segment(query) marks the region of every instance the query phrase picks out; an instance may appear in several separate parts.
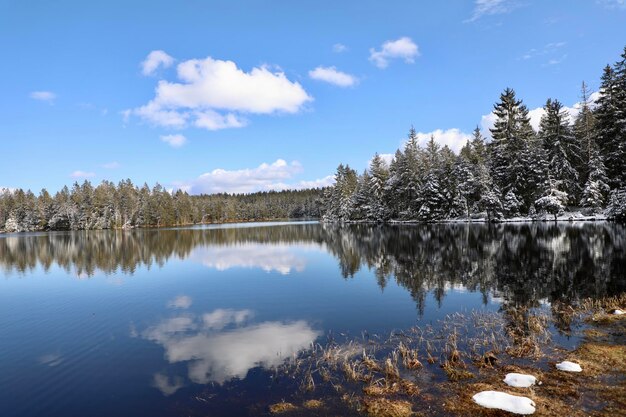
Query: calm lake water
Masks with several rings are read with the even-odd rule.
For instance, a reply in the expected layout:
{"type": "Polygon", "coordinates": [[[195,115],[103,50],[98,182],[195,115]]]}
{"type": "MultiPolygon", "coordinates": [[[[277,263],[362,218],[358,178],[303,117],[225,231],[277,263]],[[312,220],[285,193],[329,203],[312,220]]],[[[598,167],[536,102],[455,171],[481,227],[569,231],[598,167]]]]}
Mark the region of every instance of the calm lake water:
{"type": "Polygon", "coordinates": [[[364,334],[385,334],[419,324],[434,323],[451,313],[478,310],[498,311],[503,305],[549,306],[552,301],[611,295],[626,291],[626,230],[622,226],[606,223],[486,225],[335,226],[312,223],[270,223],[175,229],[0,235],[0,416],[120,416],[255,415],[265,413],[267,401],[280,401],[285,395],[265,369],[278,365],[320,339],[364,334]]]}

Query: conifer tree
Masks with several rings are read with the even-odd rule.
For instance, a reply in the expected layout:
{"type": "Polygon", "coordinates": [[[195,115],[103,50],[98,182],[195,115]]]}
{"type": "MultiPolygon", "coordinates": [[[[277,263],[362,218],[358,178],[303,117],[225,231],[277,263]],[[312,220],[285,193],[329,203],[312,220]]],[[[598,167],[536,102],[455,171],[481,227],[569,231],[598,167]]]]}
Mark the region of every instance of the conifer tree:
{"type": "Polygon", "coordinates": [[[560,186],[562,191],[568,195],[569,202],[574,203],[578,201],[579,192],[578,173],[575,167],[580,165],[579,149],[569,126],[569,114],[563,108],[562,104],[557,100],[548,99],[544,108],[545,113],[541,118],[539,135],[542,140],[544,148],[547,154],[549,171],[551,176],[560,186]]]}
{"type": "Polygon", "coordinates": [[[585,184],[580,202],[581,206],[593,211],[599,211],[604,205],[610,189],[606,175],[606,169],[597,149],[592,149],[590,158],[588,164],[588,178],[585,184]]]}
{"type": "Polygon", "coordinates": [[[595,115],[591,108],[590,91],[584,81],[582,83],[580,100],[580,110],[574,122],[573,129],[573,133],[580,150],[580,163],[578,168],[580,184],[585,185],[589,174],[588,170],[591,154],[596,145],[595,136],[595,115]]]}

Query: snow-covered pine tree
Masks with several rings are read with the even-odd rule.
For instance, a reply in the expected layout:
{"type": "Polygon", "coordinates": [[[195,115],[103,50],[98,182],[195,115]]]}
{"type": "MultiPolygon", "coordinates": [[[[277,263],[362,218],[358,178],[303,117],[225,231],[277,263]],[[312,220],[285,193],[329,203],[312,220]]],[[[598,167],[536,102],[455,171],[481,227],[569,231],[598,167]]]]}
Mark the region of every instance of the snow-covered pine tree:
{"type": "Polygon", "coordinates": [[[586,183],[589,173],[588,169],[592,151],[596,145],[595,136],[595,117],[591,107],[590,91],[587,86],[584,80],[582,83],[580,100],[580,110],[574,122],[573,129],[573,133],[580,149],[580,163],[577,168],[579,173],[579,183],[582,187],[586,183]]]}
{"type": "Polygon", "coordinates": [[[415,129],[411,127],[403,154],[402,163],[400,167],[400,177],[399,186],[400,194],[398,199],[400,203],[399,212],[400,217],[407,219],[415,218],[418,209],[417,200],[417,194],[420,188],[421,183],[420,172],[421,174],[420,159],[421,151],[418,142],[418,138],[415,129]]]}
{"type": "Polygon", "coordinates": [[[626,222],[626,187],[618,189],[612,191],[609,204],[606,211],[607,217],[616,221],[622,222],[626,222]]]}
{"type": "Polygon", "coordinates": [[[420,207],[417,215],[420,220],[427,221],[431,221],[443,219],[446,213],[445,205],[446,203],[446,198],[441,186],[436,170],[429,170],[420,189],[419,197],[420,207]]]}
{"type": "Polygon", "coordinates": [[[404,154],[398,149],[395,153],[394,157],[391,162],[389,168],[389,177],[384,187],[387,216],[392,219],[398,218],[400,210],[401,202],[400,198],[401,192],[402,180],[401,175],[404,163],[404,154]]]}
{"type": "Polygon", "coordinates": [[[548,158],[548,165],[551,177],[560,185],[562,191],[566,193],[569,197],[569,202],[575,204],[578,200],[580,193],[578,174],[576,167],[580,165],[580,150],[570,129],[568,112],[564,109],[562,104],[557,100],[548,99],[544,107],[545,114],[541,118],[539,134],[548,158]]]}
{"type": "MultiPolygon", "coordinates": [[[[623,59],[614,66],[622,72],[619,73],[608,65],[604,69],[601,80],[600,93],[595,111],[596,121],[596,140],[602,157],[606,166],[610,187],[617,188],[626,185],[626,104],[623,90],[626,86],[626,71],[623,59]]],[[[626,51],[623,58],[626,59],[626,51]]]]}
{"type": "Polygon", "coordinates": [[[368,205],[370,206],[369,217],[372,220],[379,221],[386,220],[387,216],[387,213],[385,201],[385,185],[389,178],[389,170],[385,162],[378,153],[376,153],[370,164],[370,175],[368,179],[370,200],[368,205]]]}
{"type": "Polygon", "coordinates": [[[540,198],[536,200],[534,204],[539,212],[553,214],[556,222],[558,214],[563,212],[568,199],[567,193],[561,191],[562,187],[558,180],[551,177],[548,180],[548,188],[546,194],[540,198]]]}
{"type": "Polygon", "coordinates": [[[532,172],[531,168],[533,163],[530,145],[535,135],[531,125],[528,110],[521,100],[516,99],[514,90],[508,88],[500,95],[500,101],[494,105],[494,113],[496,117],[494,127],[490,129],[493,141],[490,143],[491,173],[496,185],[505,194],[511,189],[515,189],[524,204],[523,209],[527,210],[531,203],[534,191],[534,179],[529,176],[532,172]]]}
{"type": "Polygon", "coordinates": [[[373,207],[373,203],[375,203],[375,199],[373,198],[371,184],[371,175],[365,170],[362,175],[358,177],[357,184],[352,201],[353,208],[350,211],[350,220],[375,220],[375,216],[373,207]]]}
{"type": "Polygon", "coordinates": [[[474,173],[475,169],[471,162],[472,156],[471,144],[469,141],[462,149],[454,165],[452,175],[456,182],[456,188],[449,213],[449,217],[453,217],[470,216],[470,208],[477,200],[475,196],[477,189],[477,182],[474,173]]]}
{"type": "Polygon", "coordinates": [[[511,189],[505,194],[503,202],[503,206],[504,214],[508,217],[514,217],[520,215],[520,210],[522,203],[517,196],[515,190],[511,189]]]}
{"type": "Polygon", "coordinates": [[[606,175],[606,169],[597,149],[592,148],[587,171],[589,172],[588,177],[583,190],[581,200],[580,202],[581,206],[592,212],[598,212],[604,205],[610,189],[606,175]]]}

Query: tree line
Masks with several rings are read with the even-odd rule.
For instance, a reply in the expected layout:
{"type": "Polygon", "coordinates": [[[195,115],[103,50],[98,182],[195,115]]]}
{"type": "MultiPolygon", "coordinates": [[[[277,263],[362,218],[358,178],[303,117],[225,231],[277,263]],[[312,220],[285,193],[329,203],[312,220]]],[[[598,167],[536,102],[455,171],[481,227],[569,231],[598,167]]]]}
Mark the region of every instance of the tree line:
{"type": "Polygon", "coordinates": [[[21,189],[0,192],[0,231],[14,232],[48,230],[82,230],[174,226],[195,224],[252,221],[280,219],[320,218],[320,198],[322,190],[316,189],[260,192],[248,194],[233,194],[191,195],[181,190],[170,192],[157,183],[152,189],[146,184],[138,188],[128,179],[116,184],[106,180],[94,187],[89,181],[74,184],[71,188],[66,187],[52,195],[44,188],[37,196],[30,190],[25,191],[21,189]]]}
{"type": "Polygon", "coordinates": [[[433,221],[458,218],[485,217],[490,220],[520,216],[557,215],[568,209],[580,210],[589,215],[605,211],[610,218],[626,221],[626,47],[620,61],[604,68],[597,100],[592,102],[587,85],[583,82],[579,113],[573,121],[561,102],[553,98],[546,101],[538,132],[531,125],[528,109],[511,88],[506,88],[494,106],[495,124],[490,130],[492,140],[487,142],[478,126],[457,156],[448,146],[441,147],[432,136],[424,148],[420,147],[415,129],[411,128],[404,149],[397,150],[389,166],[377,153],[373,158],[368,169],[360,175],[349,166],[339,165],[336,174],[336,184],[325,191],[323,219],[327,221],[375,221],[404,220],[433,221]]]}

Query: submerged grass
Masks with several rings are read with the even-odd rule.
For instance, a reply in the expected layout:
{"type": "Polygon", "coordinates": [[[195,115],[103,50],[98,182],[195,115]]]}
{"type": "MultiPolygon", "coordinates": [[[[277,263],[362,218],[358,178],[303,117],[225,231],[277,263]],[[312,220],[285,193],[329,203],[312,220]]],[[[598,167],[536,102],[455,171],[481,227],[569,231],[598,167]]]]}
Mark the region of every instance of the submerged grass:
{"type": "Polygon", "coordinates": [[[326,345],[318,345],[286,364],[278,373],[298,380],[301,394],[320,393],[330,396],[323,402],[316,400],[282,402],[269,406],[270,413],[296,415],[340,415],[346,413],[333,411],[333,405],[340,404],[353,413],[362,413],[376,417],[398,417],[418,415],[414,410],[424,410],[428,415],[493,416],[505,415],[500,411],[482,408],[472,401],[472,396],[481,390],[496,390],[529,397],[535,402],[537,416],[626,416],[626,315],[612,314],[612,309],[626,309],[626,295],[601,300],[585,300],[575,305],[555,303],[548,308],[503,307],[499,313],[477,312],[449,315],[436,325],[416,326],[401,332],[394,332],[387,338],[364,336],[339,343],[331,337],[326,345]],[[502,380],[509,371],[534,375],[540,382],[533,387],[521,389],[507,386],[502,380]],[[553,343],[553,330],[580,338],[581,342],[577,348],[569,351],[553,343]],[[555,363],[568,360],[581,364],[583,373],[571,373],[556,370],[555,363]]]}

